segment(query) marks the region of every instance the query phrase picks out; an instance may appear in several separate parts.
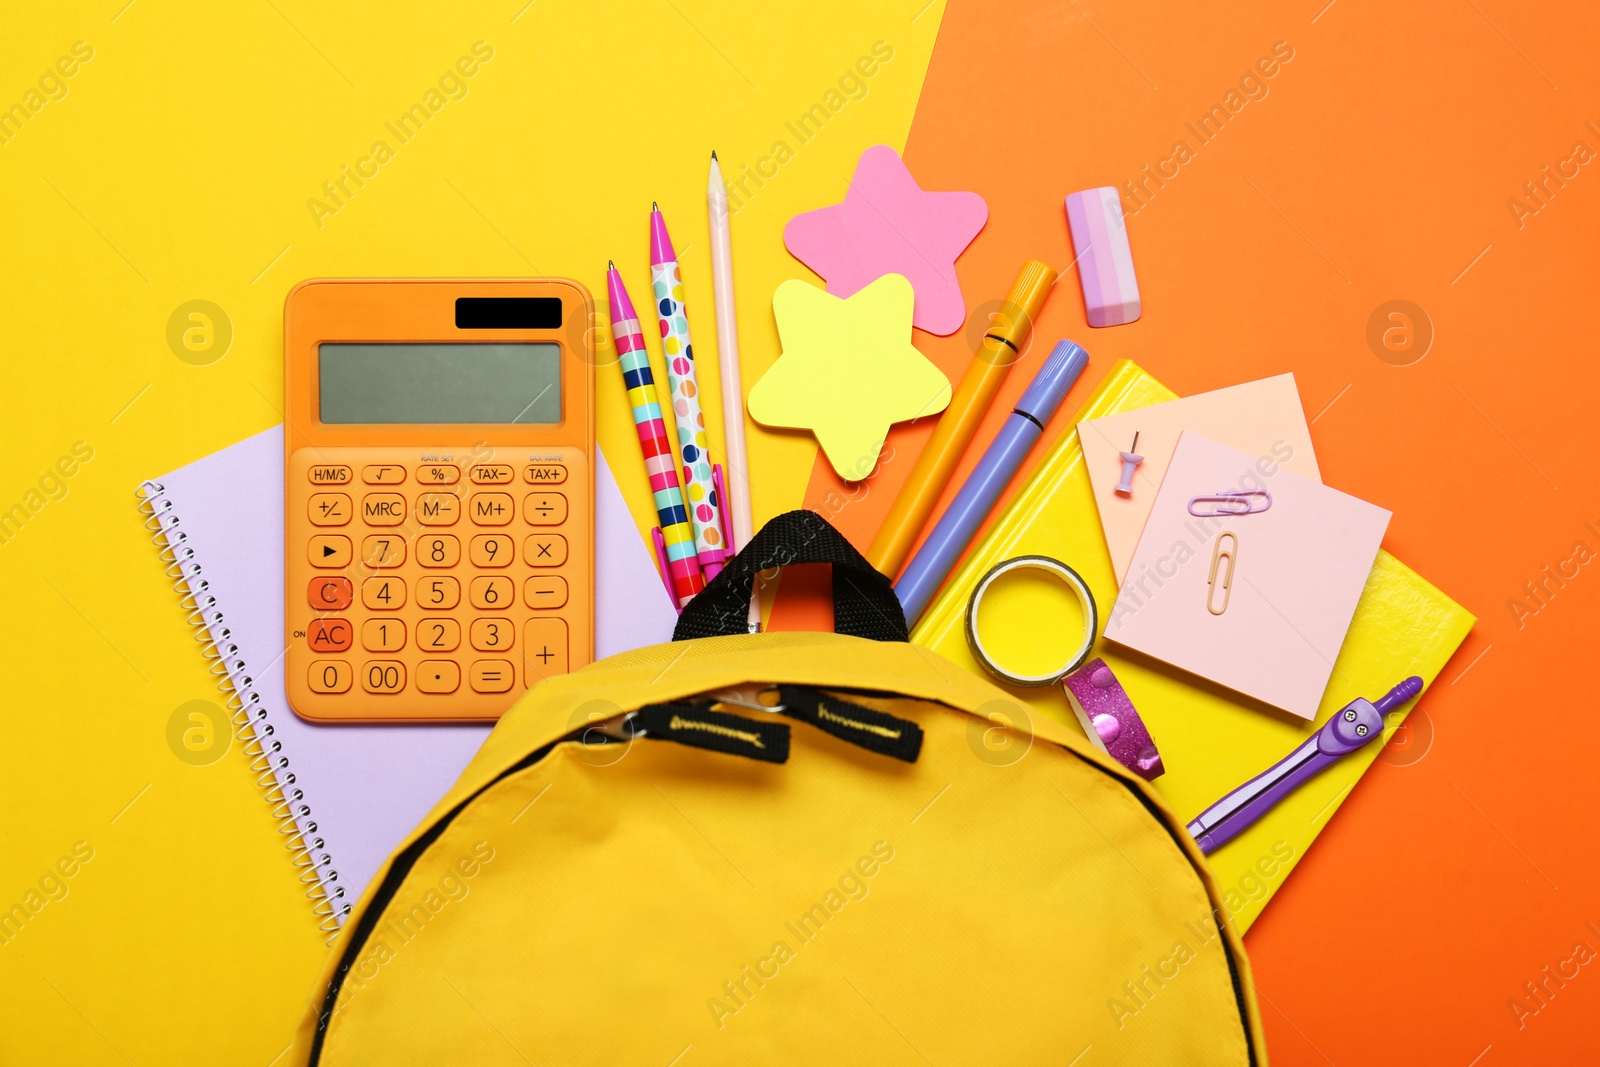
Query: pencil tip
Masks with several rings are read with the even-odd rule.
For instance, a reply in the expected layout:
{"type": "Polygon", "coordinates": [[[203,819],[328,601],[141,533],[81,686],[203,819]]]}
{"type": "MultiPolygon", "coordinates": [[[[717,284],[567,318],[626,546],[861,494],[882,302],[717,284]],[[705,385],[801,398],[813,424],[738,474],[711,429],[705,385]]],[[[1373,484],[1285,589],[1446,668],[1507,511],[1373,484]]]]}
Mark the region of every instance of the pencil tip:
{"type": "Polygon", "coordinates": [[[717,161],[718,157],[716,151],[713,149],[711,152],[711,157],[713,161],[717,161]]]}

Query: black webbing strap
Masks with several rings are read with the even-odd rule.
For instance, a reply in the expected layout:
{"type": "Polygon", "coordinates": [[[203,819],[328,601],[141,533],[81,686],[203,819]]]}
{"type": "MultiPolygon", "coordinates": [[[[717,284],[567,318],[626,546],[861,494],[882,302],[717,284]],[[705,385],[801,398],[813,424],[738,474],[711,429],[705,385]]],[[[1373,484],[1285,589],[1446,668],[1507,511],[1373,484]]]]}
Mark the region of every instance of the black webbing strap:
{"type": "Polygon", "coordinates": [[[780,686],[777,693],[783,715],[808,723],[828,733],[865,749],[907,762],[915,762],[920,754],[923,732],[917,723],[831,696],[807,687],[780,686]]]}
{"type": "Polygon", "coordinates": [[[685,745],[775,763],[786,763],[789,753],[790,729],[782,722],[756,720],[709,710],[706,706],[686,703],[647,705],[629,717],[630,728],[650,739],[672,741],[685,745]]]}
{"type": "Polygon", "coordinates": [[[749,604],[757,572],[794,563],[831,563],[836,633],[882,641],[909,641],[903,610],[889,579],[876,570],[842,535],[817,513],[801,509],[779,515],[766,524],[681,613],[672,639],[681,640],[748,633],[749,604]]]}

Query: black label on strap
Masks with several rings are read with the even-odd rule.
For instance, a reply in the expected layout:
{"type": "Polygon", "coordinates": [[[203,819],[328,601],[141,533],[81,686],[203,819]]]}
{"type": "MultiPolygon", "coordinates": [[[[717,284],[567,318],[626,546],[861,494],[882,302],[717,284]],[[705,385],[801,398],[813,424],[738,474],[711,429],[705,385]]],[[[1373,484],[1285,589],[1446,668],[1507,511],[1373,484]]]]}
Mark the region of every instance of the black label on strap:
{"type": "Polygon", "coordinates": [[[835,736],[869,750],[907,762],[916,762],[924,735],[919,725],[914,722],[827,695],[808,688],[783,686],[779,690],[779,700],[784,709],[784,715],[810,724],[835,736]]]}
{"type": "Polygon", "coordinates": [[[754,720],[735,715],[710,711],[706,707],[688,704],[665,704],[642,707],[632,718],[633,729],[652,739],[674,741],[682,744],[774,763],[785,763],[788,757],[790,735],[788,726],[780,722],[754,720]]]}

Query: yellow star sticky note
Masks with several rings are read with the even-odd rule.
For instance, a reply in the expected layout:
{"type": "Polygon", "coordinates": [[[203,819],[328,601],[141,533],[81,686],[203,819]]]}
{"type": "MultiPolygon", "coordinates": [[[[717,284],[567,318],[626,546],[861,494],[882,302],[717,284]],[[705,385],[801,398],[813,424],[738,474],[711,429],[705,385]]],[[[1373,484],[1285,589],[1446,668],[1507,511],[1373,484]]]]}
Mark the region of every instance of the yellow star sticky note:
{"type": "Polygon", "coordinates": [[[951,387],[943,373],[910,343],[915,292],[910,282],[900,274],[885,274],[844,300],[801,280],[786,281],[774,292],[773,303],[782,349],[779,359],[750,390],[747,407],[752,418],[765,426],[811,430],[838,476],[846,480],[861,480],[873,471],[891,424],[942,412],[951,399],[951,387]]]}

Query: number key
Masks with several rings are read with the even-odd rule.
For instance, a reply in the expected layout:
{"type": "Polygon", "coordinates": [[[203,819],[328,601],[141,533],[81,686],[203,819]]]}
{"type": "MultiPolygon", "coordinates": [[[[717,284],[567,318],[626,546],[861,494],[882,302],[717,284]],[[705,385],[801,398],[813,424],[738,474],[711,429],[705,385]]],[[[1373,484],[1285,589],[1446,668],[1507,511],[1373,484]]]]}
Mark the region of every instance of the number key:
{"type": "Polygon", "coordinates": [[[428,568],[445,568],[454,566],[459,560],[460,552],[459,540],[454,535],[428,535],[419,538],[417,542],[417,559],[422,566],[428,568]]]}
{"type": "Polygon", "coordinates": [[[477,535],[472,541],[470,555],[471,561],[475,566],[488,568],[509,566],[515,554],[512,539],[505,535],[477,535]]]}
{"type": "Polygon", "coordinates": [[[509,620],[496,618],[473,620],[470,629],[470,640],[473,648],[480,651],[500,651],[510,648],[514,641],[514,626],[509,620]]]}
{"type": "Polygon", "coordinates": [[[362,546],[362,558],[365,565],[372,568],[397,567],[405,562],[406,554],[406,546],[403,537],[398,534],[385,534],[383,535],[370,535],[364,538],[362,546]]]}
{"type": "Polygon", "coordinates": [[[406,627],[402,620],[390,618],[374,618],[366,621],[362,628],[362,647],[368,651],[385,652],[397,651],[404,647],[406,639],[406,627]]]}
{"type": "Polygon", "coordinates": [[[315,660],[308,669],[308,685],[314,692],[336,694],[348,691],[352,681],[352,673],[349,663],[341,660],[315,660]]]}
{"type": "Polygon", "coordinates": [[[362,665],[362,684],[367,692],[375,694],[390,694],[399,692],[405,685],[405,666],[397,661],[374,660],[362,665]]]}
{"type": "Polygon", "coordinates": [[[362,585],[362,602],[368,609],[381,611],[397,609],[405,603],[406,595],[405,584],[401,578],[390,576],[367,578],[362,585]]]}
{"type": "Polygon", "coordinates": [[[426,576],[417,580],[416,590],[417,602],[423,609],[438,610],[445,610],[453,608],[460,602],[460,584],[455,578],[446,576],[438,577],[426,576]]]}
{"type": "Polygon", "coordinates": [[[417,642],[419,647],[426,651],[435,652],[447,652],[455,650],[459,646],[461,634],[459,623],[455,619],[445,618],[426,618],[417,625],[417,642]]]}
{"type": "Polygon", "coordinates": [[[470,597],[472,605],[478,608],[489,609],[510,607],[514,600],[514,588],[511,578],[503,576],[483,576],[473,579],[471,584],[470,597]]]}

